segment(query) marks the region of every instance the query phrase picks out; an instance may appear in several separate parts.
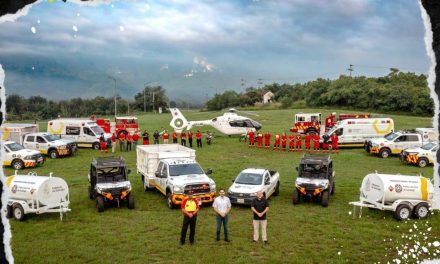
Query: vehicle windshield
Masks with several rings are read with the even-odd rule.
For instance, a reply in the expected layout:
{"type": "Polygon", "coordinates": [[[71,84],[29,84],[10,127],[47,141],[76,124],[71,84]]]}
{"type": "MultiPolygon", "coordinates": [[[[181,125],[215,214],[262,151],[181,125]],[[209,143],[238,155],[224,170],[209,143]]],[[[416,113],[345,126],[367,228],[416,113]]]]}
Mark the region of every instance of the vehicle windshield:
{"type": "Polygon", "coordinates": [[[110,167],[108,168],[103,168],[97,169],[97,183],[120,182],[126,181],[125,172],[125,168],[123,167],[110,167]]]}
{"type": "Polygon", "coordinates": [[[176,176],[194,174],[205,174],[199,165],[200,164],[195,163],[192,163],[188,164],[184,164],[170,165],[169,168],[169,175],[172,176],[176,176]]]}
{"type": "Polygon", "coordinates": [[[94,126],[89,128],[96,134],[94,135],[100,135],[105,132],[103,130],[101,127],[97,126],[94,126]]]}
{"type": "Polygon", "coordinates": [[[436,144],[434,143],[428,143],[424,145],[421,147],[423,150],[429,150],[436,146],[436,144]]]}
{"type": "Polygon", "coordinates": [[[12,151],[18,151],[24,149],[24,147],[22,145],[15,142],[7,144],[6,143],[6,147],[12,151]]]}
{"type": "Polygon", "coordinates": [[[302,164],[301,166],[302,174],[301,172],[301,177],[306,178],[327,178],[327,173],[326,175],[327,167],[320,164],[302,164]]]}
{"type": "Polygon", "coordinates": [[[240,184],[253,185],[261,185],[262,183],[263,178],[262,174],[244,173],[240,173],[234,183],[240,184]]]}
{"type": "Polygon", "coordinates": [[[394,139],[399,136],[398,134],[394,133],[390,133],[384,137],[386,138],[384,139],[390,140],[390,141],[394,139]]]}
{"type": "Polygon", "coordinates": [[[43,136],[48,142],[52,142],[56,140],[59,140],[60,139],[59,136],[48,134],[43,136]]]}

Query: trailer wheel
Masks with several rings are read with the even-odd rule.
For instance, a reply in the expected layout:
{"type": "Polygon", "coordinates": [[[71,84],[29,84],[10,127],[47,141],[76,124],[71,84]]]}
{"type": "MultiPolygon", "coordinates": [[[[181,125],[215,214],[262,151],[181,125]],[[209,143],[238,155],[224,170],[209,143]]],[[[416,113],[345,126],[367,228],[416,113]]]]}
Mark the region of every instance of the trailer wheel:
{"type": "Polygon", "coordinates": [[[92,146],[94,150],[99,150],[100,148],[100,144],[96,142],[95,143],[94,142],[92,146]]]}
{"type": "Polygon", "coordinates": [[[274,193],[273,194],[274,196],[278,196],[280,192],[280,184],[278,180],[274,193]]]}
{"type": "Polygon", "coordinates": [[[6,217],[8,218],[12,218],[13,216],[13,209],[11,205],[7,205],[6,217]]]}
{"type": "Polygon", "coordinates": [[[295,188],[293,192],[293,196],[292,200],[293,204],[298,204],[300,203],[301,195],[296,188],[295,188]]]}
{"type": "Polygon", "coordinates": [[[381,149],[379,153],[382,158],[388,158],[391,154],[390,150],[386,148],[382,149],[381,149]]]}
{"type": "Polygon", "coordinates": [[[323,207],[327,207],[329,203],[329,198],[330,194],[329,194],[328,190],[326,190],[322,192],[321,203],[321,204],[323,207]]]}
{"type": "Polygon", "coordinates": [[[129,209],[133,209],[135,208],[135,204],[133,195],[130,193],[129,193],[126,199],[127,199],[127,208],[129,209]]]}
{"type": "Polygon", "coordinates": [[[20,170],[24,168],[24,164],[22,160],[17,159],[15,160],[11,163],[12,167],[16,170],[20,170]]]}
{"type": "Polygon", "coordinates": [[[49,152],[49,157],[52,159],[56,159],[58,157],[58,153],[57,150],[54,149],[49,152]]]}
{"type": "Polygon", "coordinates": [[[14,218],[20,221],[23,221],[25,217],[24,211],[22,206],[20,204],[16,203],[17,204],[14,204],[12,208],[13,210],[13,214],[14,218]]]}
{"type": "Polygon", "coordinates": [[[419,158],[417,162],[417,165],[422,168],[427,166],[428,164],[428,160],[425,158],[419,158]]]}
{"type": "Polygon", "coordinates": [[[334,195],[335,191],[335,183],[333,180],[332,185],[332,189],[330,194],[333,195],[334,195]]]}
{"type": "Polygon", "coordinates": [[[98,212],[103,212],[104,210],[104,199],[101,195],[98,195],[97,199],[96,197],[96,207],[98,212]]]}
{"type": "Polygon", "coordinates": [[[411,209],[409,205],[405,204],[402,204],[398,206],[394,214],[394,215],[397,220],[408,220],[411,215],[411,209]]]}
{"type": "Polygon", "coordinates": [[[175,207],[175,206],[172,201],[172,196],[171,192],[168,192],[167,195],[167,200],[166,198],[167,205],[169,209],[174,209],[175,207]]]}
{"type": "Polygon", "coordinates": [[[429,205],[425,203],[418,203],[414,210],[414,216],[417,218],[422,219],[426,218],[429,214],[429,205]]]}

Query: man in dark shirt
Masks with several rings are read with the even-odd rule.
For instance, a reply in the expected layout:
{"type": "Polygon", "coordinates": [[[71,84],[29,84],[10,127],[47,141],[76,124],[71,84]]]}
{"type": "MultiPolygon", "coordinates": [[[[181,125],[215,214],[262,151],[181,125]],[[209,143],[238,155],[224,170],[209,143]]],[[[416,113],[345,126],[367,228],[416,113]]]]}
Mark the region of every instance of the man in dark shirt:
{"type": "Polygon", "coordinates": [[[158,131],[159,130],[155,130],[154,134],[153,135],[154,140],[154,144],[159,144],[159,141],[160,135],[158,131]]]}
{"type": "Polygon", "coordinates": [[[266,213],[268,212],[269,208],[269,203],[263,195],[264,194],[260,191],[261,192],[257,192],[257,197],[253,200],[251,205],[251,209],[253,212],[253,223],[254,233],[253,242],[257,242],[259,238],[259,227],[261,224],[262,234],[262,239],[264,243],[268,243],[267,239],[266,228],[267,224],[266,213]]]}

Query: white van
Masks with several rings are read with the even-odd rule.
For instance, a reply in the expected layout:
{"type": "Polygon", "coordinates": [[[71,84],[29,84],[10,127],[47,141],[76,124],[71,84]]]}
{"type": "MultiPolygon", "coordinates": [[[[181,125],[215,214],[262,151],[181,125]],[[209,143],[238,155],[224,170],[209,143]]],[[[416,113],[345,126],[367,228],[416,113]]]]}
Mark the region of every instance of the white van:
{"type": "Polygon", "coordinates": [[[91,147],[98,150],[100,148],[99,141],[101,134],[103,134],[107,142],[107,146],[111,145],[111,133],[105,133],[101,127],[97,125],[95,121],[89,119],[73,118],[59,118],[48,122],[47,131],[55,135],[60,135],[61,138],[70,139],[77,143],[78,147],[91,147]]]}
{"type": "Polygon", "coordinates": [[[338,146],[355,147],[360,147],[364,146],[365,141],[372,138],[377,137],[382,137],[390,132],[394,131],[394,123],[393,119],[389,118],[360,118],[356,119],[346,119],[339,122],[331,129],[323,135],[320,141],[321,143],[326,142],[331,143],[331,135],[335,132],[338,136],[338,146]]]}

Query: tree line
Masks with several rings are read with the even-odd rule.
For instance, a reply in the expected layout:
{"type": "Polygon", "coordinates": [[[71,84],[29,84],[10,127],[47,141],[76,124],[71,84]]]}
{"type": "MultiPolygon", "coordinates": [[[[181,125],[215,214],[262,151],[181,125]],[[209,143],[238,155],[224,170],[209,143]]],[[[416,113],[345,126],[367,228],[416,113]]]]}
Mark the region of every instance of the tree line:
{"type": "Polygon", "coordinates": [[[282,108],[324,107],[347,108],[352,108],[362,110],[372,110],[382,112],[405,112],[417,115],[432,116],[434,113],[434,103],[430,95],[430,91],[427,84],[427,77],[422,74],[418,75],[410,72],[405,73],[391,67],[389,75],[381,77],[369,77],[361,76],[353,77],[342,75],[337,79],[333,80],[319,78],[302,84],[298,83],[294,84],[281,84],[275,83],[266,85],[260,88],[250,87],[240,94],[234,91],[226,91],[221,94],[217,94],[211,99],[206,104],[208,110],[220,110],[224,108],[242,106],[240,107],[252,106],[262,101],[263,94],[270,91],[274,94],[273,99],[280,104],[282,108]]]}

